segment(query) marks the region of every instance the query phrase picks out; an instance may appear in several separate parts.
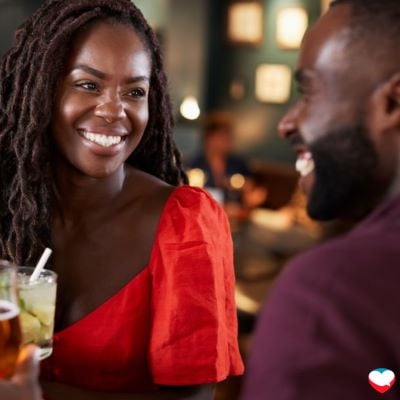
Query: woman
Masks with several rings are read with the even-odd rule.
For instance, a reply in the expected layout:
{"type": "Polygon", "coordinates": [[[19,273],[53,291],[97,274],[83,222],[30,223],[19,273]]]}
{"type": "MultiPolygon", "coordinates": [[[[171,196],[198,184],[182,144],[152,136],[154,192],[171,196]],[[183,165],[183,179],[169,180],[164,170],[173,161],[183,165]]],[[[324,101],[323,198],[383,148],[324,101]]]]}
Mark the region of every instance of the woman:
{"type": "Polygon", "coordinates": [[[49,0],[18,30],[16,44],[6,55],[0,66],[0,171],[1,177],[0,256],[21,264],[34,264],[45,245],[54,249],[53,269],[59,274],[59,286],[53,356],[42,363],[43,388],[45,397],[57,399],[194,399],[212,399],[213,384],[229,376],[242,373],[243,368],[237,346],[231,240],[226,217],[204,191],[180,185],[186,181],[179,154],[172,139],[172,116],[159,47],[156,38],[138,9],[128,0],[83,0],[71,1],[49,0]]]}

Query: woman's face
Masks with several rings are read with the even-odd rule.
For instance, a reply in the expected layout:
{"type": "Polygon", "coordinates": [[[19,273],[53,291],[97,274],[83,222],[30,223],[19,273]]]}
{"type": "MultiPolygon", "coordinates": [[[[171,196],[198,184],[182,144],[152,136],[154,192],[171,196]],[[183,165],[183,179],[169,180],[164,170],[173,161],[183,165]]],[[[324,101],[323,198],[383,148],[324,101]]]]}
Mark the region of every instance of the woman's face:
{"type": "Polygon", "coordinates": [[[57,87],[52,120],[52,135],[59,151],[66,162],[85,175],[97,178],[109,176],[119,169],[139,144],[147,124],[149,115],[148,98],[151,69],[150,57],[141,40],[131,27],[121,24],[112,24],[105,22],[99,22],[77,37],[66,60],[66,66],[57,87]]]}

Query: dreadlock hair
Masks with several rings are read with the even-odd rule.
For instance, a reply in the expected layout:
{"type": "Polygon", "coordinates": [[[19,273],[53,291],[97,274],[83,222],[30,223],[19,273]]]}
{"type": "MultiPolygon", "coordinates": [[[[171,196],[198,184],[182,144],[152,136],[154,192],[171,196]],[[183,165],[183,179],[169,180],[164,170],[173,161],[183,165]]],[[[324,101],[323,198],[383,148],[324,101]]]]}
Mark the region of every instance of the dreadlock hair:
{"type": "Polygon", "coordinates": [[[72,40],[76,34],[90,23],[100,20],[109,20],[129,24],[141,38],[150,55],[152,63],[149,96],[149,121],[140,144],[127,161],[133,166],[151,174],[173,185],[188,182],[182,167],[181,157],[175,145],[172,135],[173,119],[171,106],[159,43],[142,14],[129,0],[47,0],[16,32],[14,45],[0,61],[0,258],[6,258],[20,265],[28,265],[34,263],[45,246],[50,245],[50,215],[55,202],[55,188],[53,175],[51,171],[51,150],[50,128],[55,88],[72,40]]]}

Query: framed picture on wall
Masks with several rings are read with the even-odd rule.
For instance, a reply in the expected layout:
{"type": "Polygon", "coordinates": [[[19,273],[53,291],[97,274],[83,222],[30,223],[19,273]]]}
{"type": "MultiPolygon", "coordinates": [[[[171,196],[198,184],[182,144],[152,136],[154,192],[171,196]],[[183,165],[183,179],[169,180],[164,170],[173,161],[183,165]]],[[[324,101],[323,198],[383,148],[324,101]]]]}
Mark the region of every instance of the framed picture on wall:
{"type": "Polygon", "coordinates": [[[277,16],[276,38],[278,47],[284,49],[297,49],[299,48],[303,37],[308,25],[308,16],[306,11],[303,7],[296,6],[292,7],[288,7],[280,9],[277,16]]]}
{"type": "Polygon", "coordinates": [[[256,72],[255,93],[256,99],[262,102],[281,104],[287,103],[290,97],[291,81],[291,70],[288,65],[278,64],[262,64],[257,67],[256,72]]]}
{"type": "Polygon", "coordinates": [[[228,12],[227,35],[229,42],[238,44],[257,45],[261,44],[263,39],[264,26],[263,21],[263,8],[260,1],[234,1],[228,5],[228,12]]]}

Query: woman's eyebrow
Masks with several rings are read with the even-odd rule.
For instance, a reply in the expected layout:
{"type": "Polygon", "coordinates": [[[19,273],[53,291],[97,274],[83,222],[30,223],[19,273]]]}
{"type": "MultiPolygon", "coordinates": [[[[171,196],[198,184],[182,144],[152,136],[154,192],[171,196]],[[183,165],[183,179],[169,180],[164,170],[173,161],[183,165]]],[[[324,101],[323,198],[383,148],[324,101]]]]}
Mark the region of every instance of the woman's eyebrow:
{"type": "Polygon", "coordinates": [[[85,64],[80,64],[75,66],[74,66],[72,70],[70,71],[72,72],[76,70],[83,70],[83,71],[95,76],[96,77],[100,79],[104,80],[107,78],[107,74],[104,73],[96,69],[85,64]]]}
{"type": "MultiPolygon", "coordinates": [[[[100,79],[105,80],[108,78],[108,75],[105,73],[96,69],[85,64],[81,64],[74,66],[71,72],[75,71],[76,70],[81,70],[90,74],[100,79]]],[[[150,81],[149,77],[145,76],[137,76],[135,77],[130,77],[126,79],[126,83],[134,83],[142,81],[150,81]]]]}

